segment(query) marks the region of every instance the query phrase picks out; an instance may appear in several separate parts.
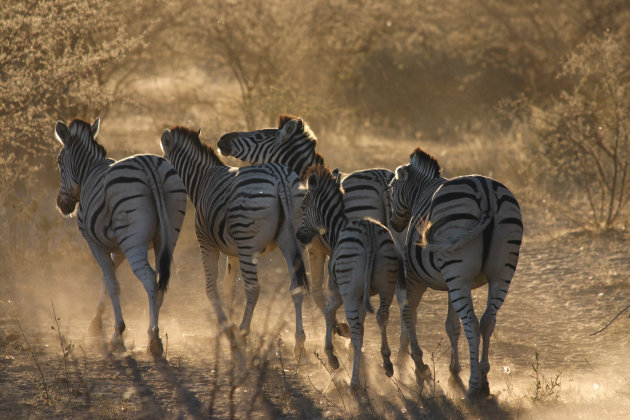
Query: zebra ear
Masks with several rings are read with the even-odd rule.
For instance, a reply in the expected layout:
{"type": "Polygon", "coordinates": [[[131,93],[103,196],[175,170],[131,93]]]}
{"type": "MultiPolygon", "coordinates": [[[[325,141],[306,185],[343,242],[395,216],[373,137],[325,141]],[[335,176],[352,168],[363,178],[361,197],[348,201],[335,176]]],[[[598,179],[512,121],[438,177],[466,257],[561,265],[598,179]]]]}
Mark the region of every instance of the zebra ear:
{"type": "Polygon", "coordinates": [[[298,128],[299,125],[302,121],[301,117],[296,119],[292,119],[286,122],[282,128],[282,135],[281,137],[283,141],[288,139],[295,133],[298,128]]]}
{"type": "Polygon", "coordinates": [[[197,135],[199,138],[202,130],[202,129],[203,128],[199,128],[197,134],[197,135]]]}
{"type": "Polygon", "coordinates": [[[97,117],[91,127],[92,134],[94,139],[96,139],[100,128],[100,117],[97,117]]]}
{"type": "Polygon", "coordinates": [[[407,167],[403,166],[399,166],[396,170],[396,179],[400,180],[401,181],[406,181],[408,178],[408,172],[407,167]]]}
{"type": "Polygon", "coordinates": [[[64,122],[60,121],[57,121],[55,128],[55,136],[58,141],[63,145],[65,146],[69,140],[70,136],[70,134],[69,130],[67,126],[64,122]]]}
{"type": "Polygon", "coordinates": [[[160,145],[162,150],[164,154],[168,154],[170,151],[172,147],[173,143],[173,139],[171,131],[169,129],[165,129],[162,134],[161,139],[160,145]]]}
{"type": "Polygon", "coordinates": [[[319,178],[317,173],[314,173],[309,176],[307,186],[308,184],[308,190],[312,192],[316,191],[318,189],[319,183],[319,178]]]}
{"type": "Polygon", "coordinates": [[[341,185],[341,174],[339,170],[339,168],[336,168],[331,172],[338,187],[339,186],[341,185]]]}

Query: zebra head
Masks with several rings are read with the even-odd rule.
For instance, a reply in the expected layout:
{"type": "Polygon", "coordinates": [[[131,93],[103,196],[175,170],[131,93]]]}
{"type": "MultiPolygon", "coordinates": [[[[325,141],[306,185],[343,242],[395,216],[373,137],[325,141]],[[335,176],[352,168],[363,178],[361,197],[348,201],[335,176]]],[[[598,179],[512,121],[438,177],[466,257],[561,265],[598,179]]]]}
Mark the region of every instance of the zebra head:
{"type": "Polygon", "coordinates": [[[391,212],[389,224],[397,231],[401,231],[408,226],[411,216],[411,210],[410,205],[415,202],[424,188],[432,182],[441,177],[441,169],[436,159],[418,148],[410,155],[410,163],[408,164],[399,166],[396,170],[395,176],[390,183],[389,190],[391,212]]]}
{"type": "Polygon", "coordinates": [[[341,186],[341,179],[338,171],[332,174],[329,169],[322,165],[317,165],[309,168],[307,179],[307,192],[304,197],[301,208],[302,212],[302,221],[296,235],[299,241],[305,244],[310,243],[316,234],[324,235],[327,233],[332,234],[335,232],[329,232],[330,227],[345,220],[343,205],[343,190],[341,186]]]}
{"type": "Polygon", "coordinates": [[[223,155],[232,157],[254,164],[274,162],[285,164],[300,175],[304,174],[307,167],[317,163],[323,163],[323,159],[315,152],[316,140],[315,136],[301,118],[289,115],[280,115],[278,123],[278,128],[257,130],[248,132],[233,132],[222,135],[218,143],[219,150],[223,155]]]}
{"type": "Polygon", "coordinates": [[[72,215],[75,210],[80,197],[82,179],[94,160],[105,157],[105,149],[95,141],[100,127],[100,118],[97,118],[93,124],[77,119],[73,120],[69,127],[62,121],[57,122],[55,128],[55,137],[63,146],[57,158],[61,179],[59,193],[57,199],[57,206],[63,215],[72,215]]]}

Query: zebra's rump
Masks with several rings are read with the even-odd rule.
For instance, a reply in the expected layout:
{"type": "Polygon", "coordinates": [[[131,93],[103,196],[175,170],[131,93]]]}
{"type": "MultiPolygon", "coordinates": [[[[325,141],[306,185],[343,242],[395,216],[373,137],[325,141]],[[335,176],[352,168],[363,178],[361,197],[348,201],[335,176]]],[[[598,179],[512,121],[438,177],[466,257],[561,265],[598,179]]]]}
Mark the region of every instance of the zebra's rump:
{"type": "Polygon", "coordinates": [[[171,235],[173,241],[177,238],[184,218],[186,206],[186,193],[183,183],[172,166],[163,158],[153,155],[136,155],[113,163],[92,174],[85,186],[84,194],[81,198],[79,222],[81,230],[89,239],[97,242],[112,251],[141,243],[150,243],[158,232],[159,213],[157,206],[163,206],[168,221],[161,221],[167,223],[173,231],[171,235]]]}

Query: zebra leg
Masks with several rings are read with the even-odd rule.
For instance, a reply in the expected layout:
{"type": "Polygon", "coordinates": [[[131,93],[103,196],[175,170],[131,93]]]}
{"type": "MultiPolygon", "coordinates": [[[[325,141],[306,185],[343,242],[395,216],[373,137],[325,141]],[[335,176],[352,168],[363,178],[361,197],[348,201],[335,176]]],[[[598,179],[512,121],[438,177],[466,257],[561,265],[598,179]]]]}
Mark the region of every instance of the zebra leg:
{"type": "MultiPolygon", "coordinates": [[[[470,286],[472,280],[449,285],[449,296],[454,308],[462,322],[464,326],[465,334],[469,344],[470,356],[470,369],[469,388],[466,394],[467,398],[474,399],[482,396],[481,371],[479,361],[480,327],[479,321],[474,312],[470,286]]],[[[446,274],[444,278],[449,278],[446,274]]]]}
{"type": "Polygon", "coordinates": [[[204,269],[206,277],[206,294],[214,310],[219,322],[219,327],[224,330],[227,326],[227,318],[222,308],[217,286],[219,252],[218,250],[207,246],[200,241],[200,247],[204,269]]]}
{"type": "MultiPolygon", "coordinates": [[[[101,335],[102,329],[102,316],[104,312],[105,308],[105,298],[107,295],[107,288],[105,279],[103,279],[103,282],[97,305],[97,310],[95,315],[92,320],[88,331],[90,335],[95,337],[101,335]]],[[[123,254],[116,253],[112,253],[111,258],[114,265],[114,273],[125,258],[123,254]]]]}
{"type": "Polygon", "coordinates": [[[404,307],[404,303],[406,299],[406,291],[400,288],[397,283],[395,293],[397,302],[398,302],[400,314],[400,344],[399,349],[397,355],[397,363],[402,363],[406,358],[409,354],[409,337],[404,323],[403,312],[404,307]]]}
{"type": "Polygon", "coordinates": [[[149,343],[149,350],[154,357],[158,357],[162,355],[163,351],[163,345],[159,335],[159,329],[158,322],[160,306],[158,302],[157,273],[150,267],[147,257],[147,249],[142,245],[141,247],[135,247],[126,251],[126,254],[133,272],[143,284],[149,300],[149,314],[150,318],[148,331],[149,343]]]}
{"type": "Polygon", "coordinates": [[[337,358],[334,354],[334,349],[333,345],[332,332],[334,327],[334,323],[336,319],[336,312],[342,304],[342,298],[336,285],[332,284],[332,281],[329,281],[329,300],[325,312],[326,326],[325,347],[324,347],[330,366],[335,370],[339,368],[339,362],[337,358]]]}
{"type": "Polygon", "coordinates": [[[393,297],[383,292],[380,295],[380,305],[376,316],[378,325],[381,333],[381,352],[383,359],[383,367],[387,376],[392,377],[394,370],[390,357],[391,355],[391,351],[388,343],[386,329],[389,317],[389,308],[393,297]]]}
{"type": "Polygon", "coordinates": [[[236,276],[238,272],[239,268],[239,262],[237,257],[232,256],[228,256],[227,258],[225,275],[224,276],[223,283],[224,301],[229,313],[232,309],[233,303],[234,287],[236,276]]]}
{"type": "Polygon", "coordinates": [[[420,301],[427,287],[417,285],[415,288],[406,290],[406,295],[401,310],[401,314],[411,349],[411,356],[414,362],[416,378],[419,384],[425,379],[429,379],[431,375],[429,367],[423,363],[423,353],[419,345],[416,332],[417,318],[417,309],[420,301]]]}
{"type": "Polygon", "coordinates": [[[346,318],[349,321],[351,333],[351,341],[354,349],[352,376],[350,386],[351,390],[358,390],[360,386],[360,365],[364,332],[364,322],[366,314],[366,310],[362,304],[361,299],[357,299],[357,294],[351,297],[348,293],[344,302],[346,318]]]}
{"type": "Polygon", "coordinates": [[[449,293],[449,301],[447,318],[445,324],[445,328],[451,344],[451,357],[449,369],[452,375],[459,375],[461,368],[459,360],[458,345],[459,338],[461,331],[461,325],[460,320],[454,308],[449,293]]]}
{"type": "Polygon", "coordinates": [[[119,296],[120,292],[120,288],[117,280],[115,276],[114,262],[113,262],[109,252],[96,245],[89,243],[90,250],[101,268],[103,275],[103,282],[112,302],[115,324],[114,333],[110,342],[114,351],[125,351],[124,343],[122,338],[122,334],[125,329],[125,325],[122,314],[119,296]]]}
{"type": "Polygon", "coordinates": [[[495,327],[497,314],[505,299],[514,271],[512,267],[516,267],[516,261],[504,267],[501,274],[496,280],[493,278],[489,279],[487,308],[481,319],[480,327],[482,340],[481,367],[482,386],[480,395],[486,397],[490,395],[489,383],[487,377],[490,370],[489,353],[490,339],[493,333],[495,327]]]}
{"type": "Polygon", "coordinates": [[[245,289],[246,299],[246,305],[241,324],[239,329],[243,335],[247,335],[249,332],[254,309],[257,303],[260,288],[257,276],[257,265],[250,256],[246,256],[240,255],[239,258],[245,289]]]}
{"type": "MultiPolygon", "coordinates": [[[[315,237],[307,249],[309,261],[311,285],[311,294],[318,308],[325,314],[326,306],[326,300],[324,288],[325,271],[326,253],[320,241],[319,237],[315,237]]],[[[338,335],[348,338],[350,337],[350,330],[347,322],[338,322],[335,316],[333,324],[334,332],[338,335]]]]}

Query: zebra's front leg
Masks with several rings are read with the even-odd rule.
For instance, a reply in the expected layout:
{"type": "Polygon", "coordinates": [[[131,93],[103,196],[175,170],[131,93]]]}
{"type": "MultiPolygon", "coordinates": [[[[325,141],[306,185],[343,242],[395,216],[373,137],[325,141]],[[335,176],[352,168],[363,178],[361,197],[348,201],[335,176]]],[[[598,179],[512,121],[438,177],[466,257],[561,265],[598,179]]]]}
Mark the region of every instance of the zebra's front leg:
{"type": "Polygon", "coordinates": [[[381,352],[383,360],[383,365],[385,373],[388,377],[392,377],[394,370],[390,357],[392,353],[388,344],[386,329],[389,317],[389,308],[391,304],[392,296],[381,292],[380,299],[380,306],[377,312],[377,322],[380,329],[381,337],[381,352]]]}
{"type": "Polygon", "coordinates": [[[339,368],[339,362],[337,358],[334,354],[333,340],[332,335],[335,319],[336,321],[336,312],[342,304],[342,298],[336,285],[329,281],[329,300],[325,312],[326,325],[325,346],[324,348],[331,368],[335,370],[339,368]]]}
{"type": "Polygon", "coordinates": [[[101,268],[103,276],[103,282],[112,302],[114,316],[115,322],[114,333],[110,341],[113,351],[125,351],[124,343],[122,338],[122,334],[125,329],[125,325],[122,314],[119,296],[120,292],[120,288],[115,275],[114,263],[111,258],[110,253],[97,245],[89,243],[90,250],[101,268]]]}

